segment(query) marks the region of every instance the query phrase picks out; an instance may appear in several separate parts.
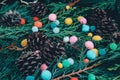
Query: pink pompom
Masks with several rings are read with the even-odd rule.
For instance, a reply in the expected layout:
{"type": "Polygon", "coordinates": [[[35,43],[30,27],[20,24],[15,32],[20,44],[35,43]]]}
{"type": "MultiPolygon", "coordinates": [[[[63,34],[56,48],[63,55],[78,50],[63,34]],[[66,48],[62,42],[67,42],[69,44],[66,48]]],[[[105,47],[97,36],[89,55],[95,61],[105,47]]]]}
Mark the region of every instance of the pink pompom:
{"type": "Polygon", "coordinates": [[[42,64],[40,68],[41,71],[45,70],[49,67],[45,64],[42,64]]]}
{"type": "Polygon", "coordinates": [[[89,41],[86,41],[85,43],[85,47],[88,49],[93,49],[94,47],[94,46],[93,42],[89,41]]]}
{"type": "Polygon", "coordinates": [[[84,17],[80,19],[80,23],[82,24],[86,24],[87,22],[86,17],[85,19],[84,17]]]}
{"type": "Polygon", "coordinates": [[[70,43],[73,44],[78,41],[78,38],[75,36],[71,36],[70,39],[70,43]]]}
{"type": "Polygon", "coordinates": [[[56,14],[53,14],[53,13],[49,15],[48,18],[50,21],[55,21],[57,18],[56,14]]]}

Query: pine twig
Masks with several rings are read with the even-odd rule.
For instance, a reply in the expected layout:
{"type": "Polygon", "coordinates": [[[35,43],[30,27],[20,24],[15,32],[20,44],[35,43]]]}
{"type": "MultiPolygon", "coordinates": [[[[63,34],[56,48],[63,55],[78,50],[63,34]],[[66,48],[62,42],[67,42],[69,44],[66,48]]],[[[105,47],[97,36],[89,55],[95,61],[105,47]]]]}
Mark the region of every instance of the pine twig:
{"type": "Polygon", "coordinates": [[[0,4],[6,5],[5,4],[5,2],[8,0],[3,0],[0,4]]]}
{"type": "Polygon", "coordinates": [[[86,68],[85,68],[82,70],[76,71],[78,72],[73,72],[69,74],[64,75],[53,79],[51,80],[60,80],[64,78],[68,77],[79,74],[87,70],[89,70],[98,66],[102,64],[103,63],[98,63],[96,64],[95,64],[86,68]]]}

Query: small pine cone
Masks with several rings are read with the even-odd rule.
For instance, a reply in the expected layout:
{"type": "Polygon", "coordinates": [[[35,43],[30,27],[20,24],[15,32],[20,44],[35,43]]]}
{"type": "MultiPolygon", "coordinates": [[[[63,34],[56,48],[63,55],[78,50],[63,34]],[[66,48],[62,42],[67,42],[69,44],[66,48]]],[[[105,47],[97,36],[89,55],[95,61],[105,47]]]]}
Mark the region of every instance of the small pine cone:
{"type": "Polygon", "coordinates": [[[92,12],[87,15],[88,24],[93,25],[97,26],[96,27],[95,34],[100,35],[105,39],[111,39],[111,35],[118,30],[117,24],[114,22],[116,21],[111,18],[107,16],[107,12],[105,10],[101,9],[93,9],[90,11],[92,12]]]}
{"type": "Polygon", "coordinates": [[[120,41],[120,32],[116,32],[114,33],[112,38],[114,42],[119,43],[120,41]]]}
{"type": "Polygon", "coordinates": [[[44,4],[40,2],[35,2],[37,3],[30,3],[30,8],[29,8],[31,12],[31,14],[34,18],[36,16],[40,18],[47,14],[48,10],[45,4],[44,4]]]}
{"type": "Polygon", "coordinates": [[[9,10],[9,11],[4,14],[1,18],[1,23],[2,21],[3,25],[8,26],[16,26],[20,25],[20,22],[21,18],[20,14],[16,11],[9,10]]]}
{"type": "Polygon", "coordinates": [[[65,56],[66,54],[65,53],[65,49],[63,43],[59,41],[56,41],[52,39],[51,40],[47,38],[48,37],[44,34],[42,33],[44,32],[34,32],[36,33],[31,33],[33,34],[29,35],[27,41],[28,39],[28,50],[33,51],[39,50],[42,54],[42,59],[45,61],[43,62],[49,65],[55,58],[55,57],[63,55],[65,56]]]}
{"type": "Polygon", "coordinates": [[[40,52],[32,52],[28,51],[30,52],[24,52],[17,60],[15,64],[17,65],[18,69],[26,75],[30,75],[34,74],[35,71],[38,65],[39,67],[42,63],[42,60],[40,54],[40,52]]]}

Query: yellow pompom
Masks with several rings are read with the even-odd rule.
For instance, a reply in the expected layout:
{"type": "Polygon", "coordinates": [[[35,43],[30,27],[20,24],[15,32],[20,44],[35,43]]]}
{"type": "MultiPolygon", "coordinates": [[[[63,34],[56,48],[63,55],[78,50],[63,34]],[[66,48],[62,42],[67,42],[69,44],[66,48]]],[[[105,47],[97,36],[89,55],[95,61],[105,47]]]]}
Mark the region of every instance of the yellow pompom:
{"type": "Polygon", "coordinates": [[[59,68],[63,68],[63,64],[62,63],[58,63],[57,66],[59,68]]]}
{"type": "Polygon", "coordinates": [[[98,57],[98,51],[95,47],[94,49],[91,49],[96,53],[96,57],[98,57]]]}
{"type": "Polygon", "coordinates": [[[66,10],[69,10],[70,8],[70,6],[68,4],[66,7],[66,10]]]}
{"type": "Polygon", "coordinates": [[[95,37],[94,35],[92,39],[96,41],[98,41],[102,40],[102,37],[98,35],[95,35],[95,37]]]}
{"type": "Polygon", "coordinates": [[[81,18],[85,18],[82,16],[78,16],[77,20],[80,21],[81,18]]]}
{"type": "Polygon", "coordinates": [[[94,35],[92,33],[88,33],[88,36],[91,37],[94,35]]]}
{"type": "Polygon", "coordinates": [[[65,20],[65,24],[70,25],[71,25],[73,21],[72,22],[72,18],[66,18],[65,20]]]}
{"type": "Polygon", "coordinates": [[[21,45],[22,47],[26,47],[27,45],[27,39],[25,39],[21,41],[21,45]]]}

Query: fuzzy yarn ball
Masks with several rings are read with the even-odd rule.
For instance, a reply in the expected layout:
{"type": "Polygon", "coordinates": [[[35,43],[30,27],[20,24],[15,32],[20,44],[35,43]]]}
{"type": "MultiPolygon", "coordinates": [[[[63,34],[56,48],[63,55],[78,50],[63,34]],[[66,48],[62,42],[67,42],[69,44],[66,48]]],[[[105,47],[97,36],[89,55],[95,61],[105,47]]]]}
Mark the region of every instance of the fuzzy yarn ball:
{"type": "Polygon", "coordinates": [[[82,25],[82,32],[88,32],[90,29],[89,25],[82,25]]]}
{"type": "Polygon", "coordinates": [[[96,56],[97,58],[99,56],[98,51],[99,53],[98,49],[94,48],[95,49],[91,49],[95,52],[96,56]]]}
{"type": "Polygon", "coordinates": [[[62,63],[64,68],[66,68],[70,66],[70,64],[68,60],[63,60],[62,63]]]}
{"type": "Polygon", "coordinates": [[[74,77],[69,80],[80,80],[76,77],[74,77]]]}
{"type": "Polygon", "coordinates": [[[79,21],[83,18],[85,17],[81,16],[78,16],[77,19],[79,21]]]}
{"type": "Polygon", "coordinates": [[[86,58],[85,60],[84,58],[84,63],[88,63],[89,61],[90,60],[86,58]]]}
{"type": "Polygon", "coordinates": [[[96,79],[94,74],[89,74],[88,76],[88,80],[96,80],[96,79]]]}
{"type": "Polygon", "coordinates": [[[33,16],[33,21],[38,21],[39,19],[39,17],[35,16],[34,18],[33,16]]]}
{"type": "Polygon", "coordinates": [[[62,67],[63,69],[63,64],[62,63],[58,63],[57,66],[57,67],[61,69],[62,67]]]}
{"type": "Polygon", "coordinates": [[[70,42],[72,44],[76,43],[78,40],[79,39],[75,36],[71,36],[70,39],[69,43],[70,42]]]}
{"type": "Polygon", "coordinates": [[[52,75],[50,71],[46,70],[45,70],[41,72],[41,78],[44,80],[51,80],[52,75]]]}
{"type": "Polygon", "coordinates": [[[69,10],[71,8],[68,4],[66,7],[66,10],[69,10]]]}
{"type": "Polygon", "coordinates": [[[95,26],[90,26],[90,31],[93,32],[97,29],[96,28],[95,26]]]}
{"type": "Polygon", "coordinates": [[[102,37],[98,35],[94,35],[96,36],[93,36],[92,40],[97,41],[101,41],[102,39],[102,37]]]}
{"type": "Polygon", "coordinates": [[[88,50],[86,55],[87,57],[87,58],[91,59],[95,59],[96,57],[96,55],[94,51],[92,50],[88,50]]]}
{"type": "Polygon", "coordinates": [[[86,41],[85,43],[85,47],[88,49],[93,49],[94,47],[94,45],[92,41],[86,41]]]}
{"type": "Polygon", "coordinates": [[[91,37],[94,35],[92,33],[88,33],[88,36],[91,37]]]}
{"type": "Polygon", "coordinates": [[[32,28],[32,32],[38,32],[38,27],[34,26],[32,28]]]}
{"type": "Polygon", "coordinates": [[[68,58],[68,63],[69,61],[70,65],[73,65],[74,64],[74,60],[72,58],[68,58]]]}
{"type": "Polygon", "coordinates": [[[60,32],[60,29],[57,27],[56,26],[53,30],[53,31],[55,34],[60,32]]]}
{"type": "Polygon", "coordinates": [[[65,22],[66,25],[71,25],[73,22],[72,18],[66,18],[64,22],[65,22]]]}
{"type": "Polygon", "coordinates": [[[45,70],[49,67],[45,64],[42,64],[40,68],[41,71],[45,70]]]}
{"type": "Polygon", "coordinates": [[[56,26],[57,28],[57,24],[54,22],[51,23],[51,27],[53,30],[56,26]]]}
{"type": "Polygon", "coordinates": [[[27,45],[27,39],[23,39],[21,42],[21,46],[24,47],[28,46],[27,45]]]}
{"type": "Polygon", "coordinates": [[[63,38],[63,42],[67,43],[68,41],[69,43],[69,38],[70,37],[66,36],[63,38]]]}
{"type": "Polygon", "coordinates": [[[110,46],[111,51],[112,50],[116,50],[117,48],[117,44],[115,43],[111,43],[110,46]]]}
{"type": "Polygon", "coordinates": [[[35,77],[33,76],[27,76],[25,80],[35,80],[35,77]]]}
{"type": "Polygon", "coordinates": [[[55,22],[57,26],[60,24],[60,21],[58,20],[53,21],[55,22]]]}
{"type": "Polygon", "coordinates": [[[23,25],[26,23],[25,19],[23,18],[20,19],[20,24],[23,25]]]}
{"type": "Polygon", "coordinates": [[[34,23],[34,27],[35,26],[39,28],[42,28],[42,22],[38,21],[35,21],[34,23]]]}
{"type": "Polygon", "coordinates": [[[51,21],[55,21],[57,18],[56,14],[52,13],[48,16],[48,19],[51,21]]]}
{"type": "Polygon", "coordinates": [[[80,19],[80,23],[82,24],[86,24],[87,22],[86,17],[85,19],[84,17],[80,19]]]}
{"type": "Polygon", "coordinates": [[[106,50],[104,49],[99,49],[99,55],[100,55],[102,56],[106,54],[106,50]]]}

